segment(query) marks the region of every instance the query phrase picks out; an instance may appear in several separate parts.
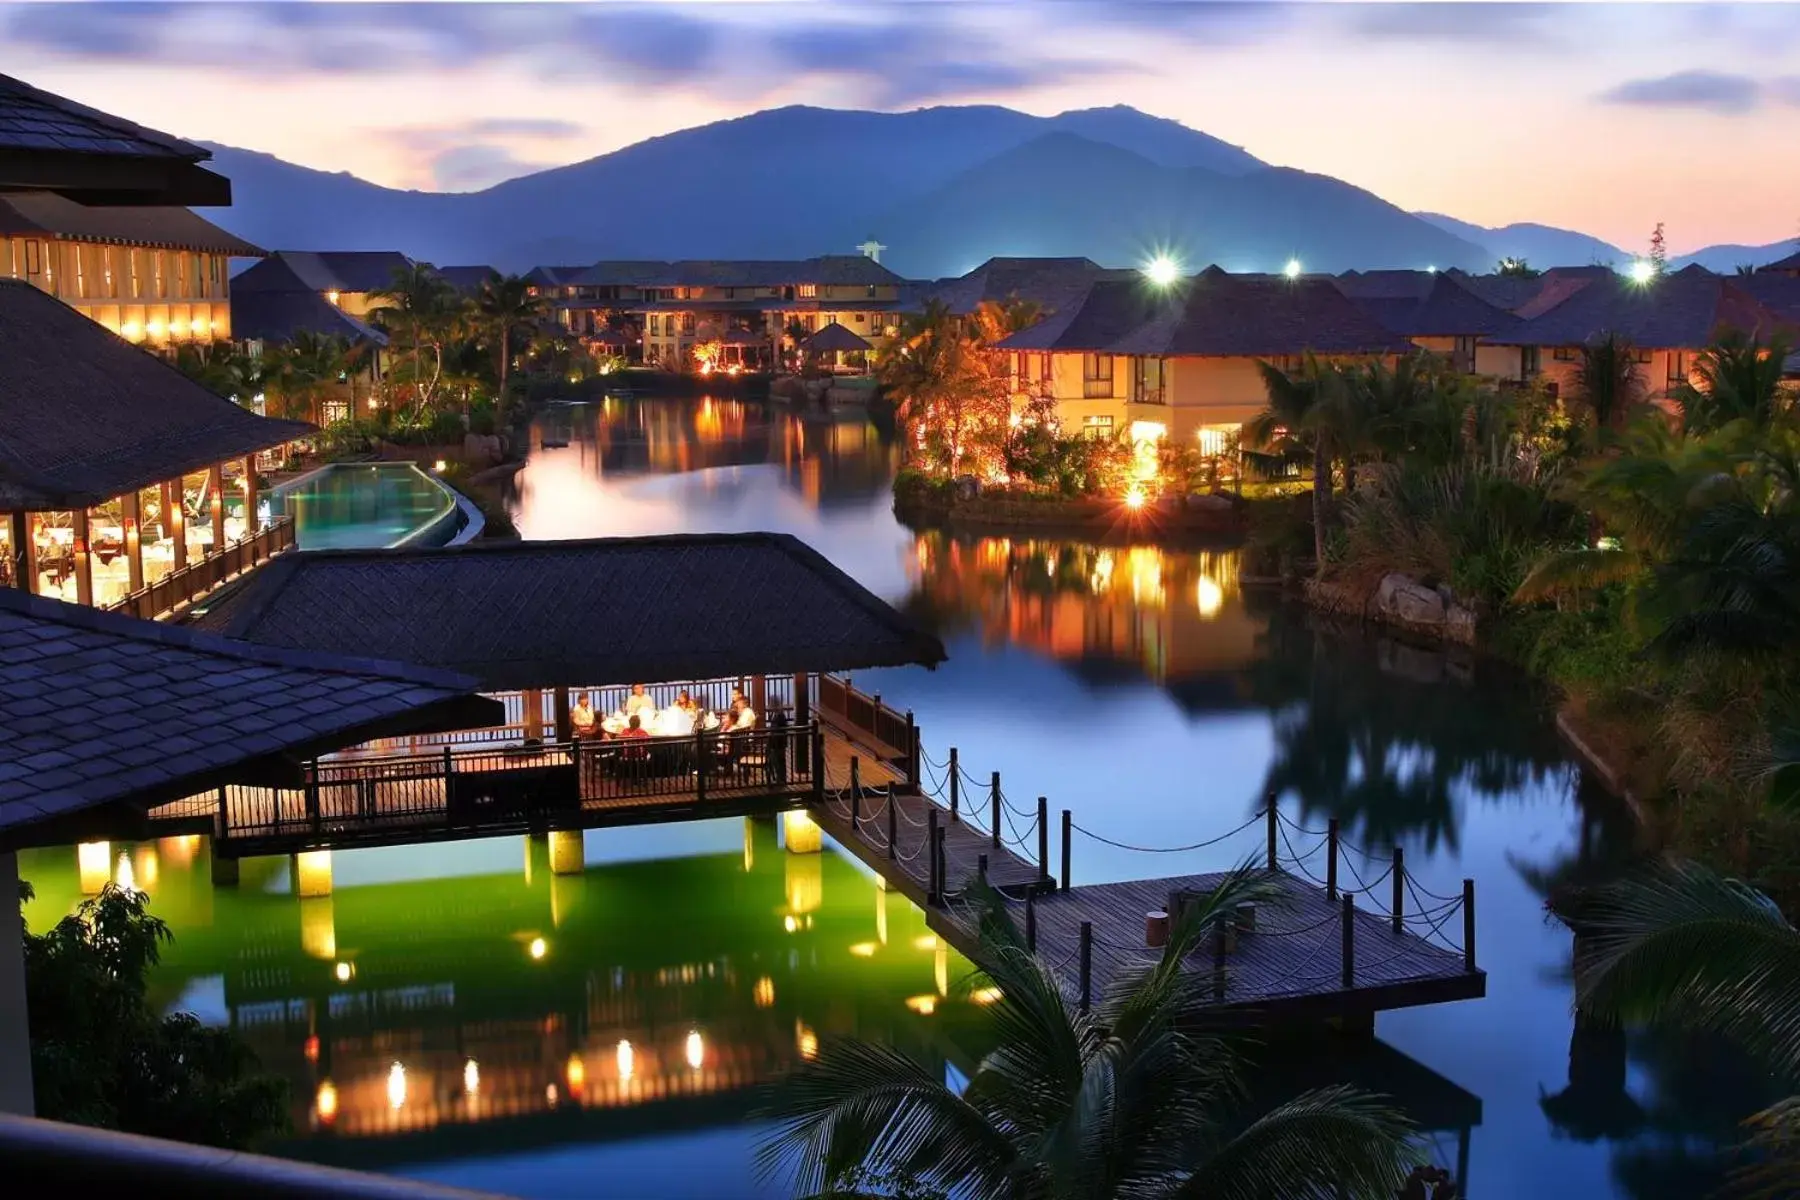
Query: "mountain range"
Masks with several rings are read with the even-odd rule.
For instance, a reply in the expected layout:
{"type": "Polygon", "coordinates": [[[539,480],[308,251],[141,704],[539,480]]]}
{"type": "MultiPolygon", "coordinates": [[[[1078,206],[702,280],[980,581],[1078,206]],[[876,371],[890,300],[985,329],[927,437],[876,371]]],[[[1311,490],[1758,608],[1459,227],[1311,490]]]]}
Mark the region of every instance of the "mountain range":
{"type": "MultiPolygon", "coordinates": [[[[943,107],[888,114],[792,106],[680,131],[578,163],[524,175],[475,192],[441,193],[384,188],[345,173],[317,171],[251,150],[212,144],[212,168],[233,179],[234,206],[206,214],[233,232],[268,249],[397,250],[439,264],[486,263],[507,271],[617,259],[792,258],[847,251],[871,235],[888,247],[882,261],[903,275],[925,279],[960,274],[992,255],[1083,255],[1107,265],[1131,266],[1164,252],[1195,269],[1213,262],[1232,270],[1278,270],[1292,258],[1317,271],[1396,267],[1490,268],[1499,257],[1522,257],[1539,266],[1627,260],[1630,255],[1594,237],[1535,224],[1489,229],[1437,214],[1406,212],[1374,194],[1330,177],[1267,164],[1223,140],[1123,105],[1037,117],[998,106],[943,107]]],[[[1687,258],[1723,270],[1791,252],[1782,246],[1712,248],[1687,258]]]]}

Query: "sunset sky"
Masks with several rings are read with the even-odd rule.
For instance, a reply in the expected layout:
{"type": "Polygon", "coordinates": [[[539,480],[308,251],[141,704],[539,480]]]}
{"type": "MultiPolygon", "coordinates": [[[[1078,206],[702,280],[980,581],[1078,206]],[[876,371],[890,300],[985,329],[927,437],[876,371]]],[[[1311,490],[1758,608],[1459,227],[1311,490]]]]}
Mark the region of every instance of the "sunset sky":
{"type": "Polygon", "coordinates": [[[1675,253],[1717,242],[1769,243],[1800,234],[1800,4],[1412,4],[1053,0],[717,0],[711,3],[46,3],[0,4],[0,72],[175,134],[241,146],[396,187],[471,189],[543,166],[578,161],[663,132],[791,103],[898,110],[939,104],[998,103],[1042,114],[1125,103],[1242,145],[1265,161],[1335,175],[1410,209],[1437,210],[1486,225],[1531,220],[1584,230],[1636,250],[1662,220],[1675,253]]]}

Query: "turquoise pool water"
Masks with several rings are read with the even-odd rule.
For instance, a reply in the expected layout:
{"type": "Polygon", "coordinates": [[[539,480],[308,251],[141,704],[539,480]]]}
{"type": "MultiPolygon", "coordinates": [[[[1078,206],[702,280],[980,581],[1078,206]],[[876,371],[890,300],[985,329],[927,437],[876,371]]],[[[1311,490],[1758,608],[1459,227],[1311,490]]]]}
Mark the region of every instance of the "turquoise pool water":
{"type": "Polygon", "coordinates": [[[333,464],[274,491],[271,503],[276,514],[290,514],[295,518],[297,543],[301,550],[392,547],[404,544],[441,545],[455,533],[455,499],[445,487],[410,462],[378,464],[333,464]]]}

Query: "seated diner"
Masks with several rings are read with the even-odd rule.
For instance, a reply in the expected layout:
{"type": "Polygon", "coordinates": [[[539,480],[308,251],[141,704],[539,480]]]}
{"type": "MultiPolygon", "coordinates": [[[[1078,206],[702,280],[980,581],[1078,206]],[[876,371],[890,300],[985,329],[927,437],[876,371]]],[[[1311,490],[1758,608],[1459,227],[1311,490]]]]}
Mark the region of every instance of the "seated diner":
{"type": "Polygon", "coordinates": [[[570,720],[574,736],[578,739],[594,737],[598,730],[598,717],[587,696],[583,695],[576,702],[570,712],[570,720]]]}
{"type": "Polygon", "coordinates": [[[647,719],[657,711],[654,699],[648,695],[645,684],[639,683],[633,685],[624,705],[623,712],[628,717],[639,717],[647,719]]]}

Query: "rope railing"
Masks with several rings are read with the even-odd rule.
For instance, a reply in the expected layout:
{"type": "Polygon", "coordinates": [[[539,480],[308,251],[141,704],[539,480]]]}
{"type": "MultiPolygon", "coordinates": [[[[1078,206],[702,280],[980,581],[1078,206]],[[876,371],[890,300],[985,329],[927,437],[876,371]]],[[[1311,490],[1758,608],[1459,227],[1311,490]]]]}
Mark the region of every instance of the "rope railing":
{"type": "Polygon", "coordinates": [[[1072,821],[1070,826],[1093,840],[1125,850],[1143,853],[1181,853],[1210,847],[1237,835],[1264,818],[1258,813],[1236,828],[1213,838],[1183,846],[1161,847],[1140,846],[1117,841],[1094,832],[1072,821]]]}

